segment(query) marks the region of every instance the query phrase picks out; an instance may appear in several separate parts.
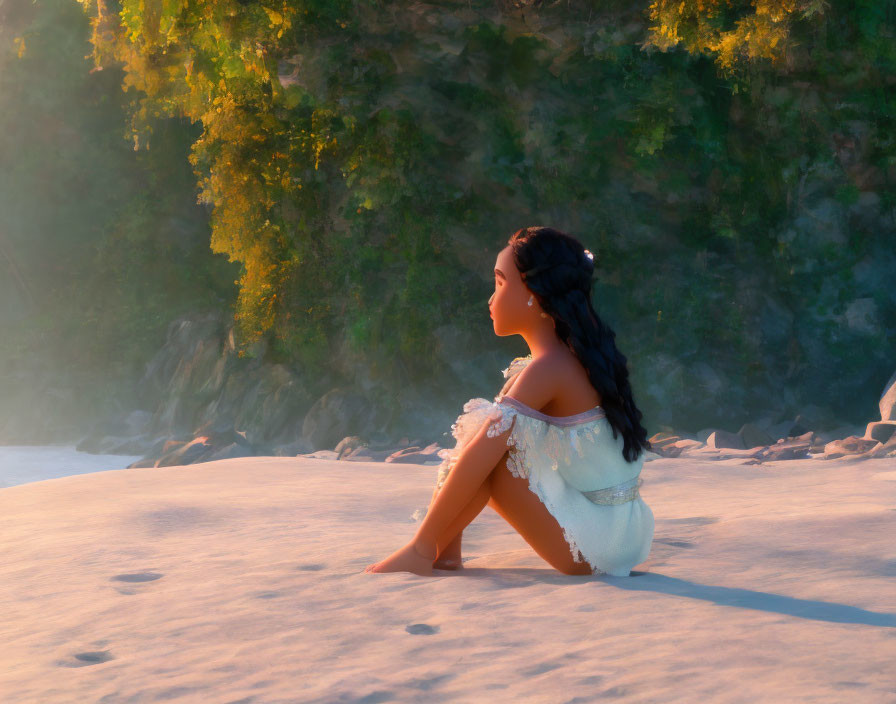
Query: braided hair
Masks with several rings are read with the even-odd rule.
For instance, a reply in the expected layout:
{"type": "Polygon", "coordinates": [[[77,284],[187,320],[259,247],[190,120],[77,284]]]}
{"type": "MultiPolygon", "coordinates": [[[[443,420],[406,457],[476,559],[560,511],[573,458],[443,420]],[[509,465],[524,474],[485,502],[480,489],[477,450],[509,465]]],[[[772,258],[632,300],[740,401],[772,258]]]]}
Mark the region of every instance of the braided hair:
{"type": "Polygon", "coordinates": [[[640,423],[642,414],[635,405],[628,376],[627,359],[615,346],[615,333],[595,312],[591,302],[592,277],[595,269],[592,256],[576,238],[549,227],[529,227],[516,231],[508,241],[517,268],[526,287],[535,297],[544,312],[554,320],[557,335],[575,355],[585,368],[592,386],[600,393],[602,407],[613,430],[614,440],[620,431],[624,439],[623,457],[631,463],[641,454],[642,448],[651,449],[646,430],[640,423]]]}

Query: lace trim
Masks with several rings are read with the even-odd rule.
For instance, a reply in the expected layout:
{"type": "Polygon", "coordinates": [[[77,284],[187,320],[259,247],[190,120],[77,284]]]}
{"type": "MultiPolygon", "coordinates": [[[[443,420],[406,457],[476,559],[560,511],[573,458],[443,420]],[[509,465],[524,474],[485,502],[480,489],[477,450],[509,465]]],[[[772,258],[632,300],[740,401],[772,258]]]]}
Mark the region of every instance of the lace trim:
{"type": "Polygon", "coordinates": [[[437,491],[441,488],[457,461],[462,450],[481,427],[483,423],[491,419],[494,413],[493,404],[482,398],[474,398],[464,403],[463,412],[451,426],[451,433],[457,442],[454,448],[440,450],[437,454],[443,461],[439,466],[436,485],[437,491]]]}
{"type": "Polygon", "coordinates": [[[507,399],[493,403],[489,418],[490,424],[486,432],[488,437],[495,437],[508,430],[515,419],[515,424],[505,443],[509,446],[507,466],[513,476],[524,478],[529,476],[527,455],[535,448],[541,448],[543,453],[550,459],[552,470],[557,471],[561,461],[567,464],[571,463],[573,450],[581,459],[586,455],[581,440],[596,441],[602,431],[601,427],[591,423],[562,427],[543,422],[524,413],[507,399]]]}
{"type": "Polygon", "coordinates": [[[532,355],[514,358],[508,367],[502,371],[503,375],[505,379],[509,378],[520,371],[532,360],[532,355]]]}

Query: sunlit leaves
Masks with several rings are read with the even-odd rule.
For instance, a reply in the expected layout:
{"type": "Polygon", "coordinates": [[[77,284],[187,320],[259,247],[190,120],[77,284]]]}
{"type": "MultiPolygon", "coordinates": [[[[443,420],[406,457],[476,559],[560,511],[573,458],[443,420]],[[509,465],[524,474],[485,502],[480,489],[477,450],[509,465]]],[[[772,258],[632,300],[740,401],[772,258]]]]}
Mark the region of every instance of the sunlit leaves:
{"type": "Polygon", "coordinates": [[[791,23],[821,13],[826,4],[821,0],[656,0],[648,6],[647,15],[652,24],[645,46],[653,46],[661,50],[668,50],[680,44],[690,53],[711,53],[722,71],[729,73],[743,61],[766,60],[774,65],[781,65],[785,62],[789,41],[791,23]]]}

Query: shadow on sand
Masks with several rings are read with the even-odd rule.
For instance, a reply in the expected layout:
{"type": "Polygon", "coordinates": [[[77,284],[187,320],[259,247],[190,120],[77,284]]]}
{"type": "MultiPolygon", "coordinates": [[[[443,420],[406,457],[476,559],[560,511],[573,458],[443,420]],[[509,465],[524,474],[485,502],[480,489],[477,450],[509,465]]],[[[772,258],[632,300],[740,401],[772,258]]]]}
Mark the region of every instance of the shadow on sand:
{"type": "Polygon", "coordinates": [[[720,586],[705,585],[656,573],[633,570],[630,577],[613,577],[608,575],[586,576],[566,576],[549,569],[519,568],[483,568],[468,567],[457,571],[434,571],[436,576],[453,576],[471,578],[488,578],[500,581],[502,587],[527,587],[535,583],[560,585],[585,581],[596,581],[622,589],[637,591],[647,591],[703,600],[722,606],[731,606],[781,614],[818,621],[867,625],[891,628],[896,627],[896,615],[869,611],[861,608],[836,603],[795,598],[772,593],[720,586]]]}
{"type": "Polygon", "coordinates": [[[595,578],[622,589],[663,593],[708,601],[721,606],[735,606],[819,621],[868,625],[892,628],[896,627],[896,615],[869,611],[861,608],[837,603],[796,598],[772,593],[736,588],[701,584],[652,572],[632,572],[631,576],[638,576],[642,579],[633,580],[629,578],[599,577],[595,578]]]}

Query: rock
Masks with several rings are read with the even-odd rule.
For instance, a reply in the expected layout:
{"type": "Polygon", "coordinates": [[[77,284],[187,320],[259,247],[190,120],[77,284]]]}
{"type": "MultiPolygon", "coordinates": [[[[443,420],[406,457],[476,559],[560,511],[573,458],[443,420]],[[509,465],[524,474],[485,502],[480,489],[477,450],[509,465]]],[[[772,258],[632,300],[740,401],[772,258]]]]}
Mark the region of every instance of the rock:
{"type": "Polygon", "coordinates": [[[648,439],[655,452],[659,452],[659,450],[677,441],[683,439],[678,435],[665,432],[660,432],[648,439]]]}
{"type": "Polygon", "coordinates": [[[876,440],[866,439],[858,436],[850,436],[840,440],[835,440],[825,445],[824,459],[835,459],[849,455],[858,455],[863,454],[880,443],[876,440]]]}
{"type": "Polygon", "coordinates": [[[389,455],[393,454],[394,448],[389,448],[382,450],[372,450],[367,446],[361,446],[340,458],[345,461],[374,462],[384,462],[389,455]]]}
{"type": "Polygon", "coordinates": [[[828,440],[824,439],[817,435],[812,438],[808,452],[811,454],[823,454],[828,440]]]}
{"type": "Polygon", "coordinates": [[[237,443],[233,443],[216,451],[203,461],[209,462],[219,460],[255,456],[251,449],[245,445],[237,443]]]}
{"type": "Polygon", "coordinates": [[[803,428],[813,430],[824,427],[830,427],[836,420],[829,409],[813,404],[808,404],[803,406],[800,412],[796,417],[794,422],[803,428]]]}
{"type": "Polygon", "coordinates": [[[309,442],[316,449],[334,447],[340,440],[348,435],[350,430],[366,429],[371,413],[368,403],[362,396],[345,389],[333,388],[317,400],[305,416],[302,428],[302,438],[309,442]]]}
{"type": "Polygon", "coordinates": [[[896,457],[896,434],[895,434],[889,438],[888,441],[877,446],[874,446],[865,453],[865,457],[869,458],[892,457],[896,457]]]}
{"type": "Polygon", "coordinates": [[[416,464],[435,463],[441,463],[441,459],[437,453],[441,449],[437,444],[433,443],[422,449],[418,446],[412,446],[398,450],[385,458],[385,462],[410,463],[416,464]]]}
{"type": "Polygon", "coordinates": [[[272,453],[273,456],[286,457],[294,457],[306,453],[312,452],[313,448],[306,441],[299,439],[291,443],[279,445],[273,448],[272,453]]]}
{"type": "Polygon", "coordinates": [[[768,433],[755,424],[746,422],[736,434],[742,438],[744,448],[754,448],[760,446],[767,446],[773,444],[776,439],[771,437],[768,433]]]}
{"type": "MultiPolygon", "coordinates": [[[[761,446],[745,449],[728,448],[714,449],[707,446],[703,448],[697,448],[694,452],[706,457],[717,460],[730,459],[738,459],[749,460],[761,457],[763,452],[768,448],[761,446]]],[[[750,462],[751,464],[761,461],[757,459],[757,462],[750,462]]]]}
{"type": "Polygon", "coordinates": [[[743,439],[737,434],[722,430],[716,430],[709,435],[706,441],[707,447],[719,449],[720,448],[727,448],[743,450],[745,448],[743,439]]]}
{"type": "Polygon", "coordinates": [[[841,425],[829,431],[823,431],[816,433],[818,438],[827,442],[844,438],[855,435],[860,437],[864,435],[865,430],[863,426],[845,425],[841,425]]]}
{"type": "Polygon", "coordinates": [[[235,443],[244,445],[251,448],[253,446],[246,436],[246,432],[242,430],[238,431],[234,428],[233,424],[224,419],[216,421],[208,421],[203,423],[193,432],[192,437],[203,436],[208,437],[210,443],[217,447],[223,447],[235,443]]]}
{"type": "Polygon", "coordinates": [[[776,441],[780,439],[785,439],[802,435],[806,433],[809,429],[798,423],[794,420],[788,420],[772,425],[767,429],[767,433],[776,441]]]}
{"type": "Polygon", "coordinates": [[[208,441],[207,436],[200,436],[163,455],[154,466],[161,467],[193,464],[203,460],[204,457],[209,456],[215,452],[215,448],[208,441]]]}
{"type": "Polygon", "coordinates": [[[159,451],[160,454],[163,455],[169,454],[182,447],[186,445],[186,441],[177,440],[173,439],[167,439],[163,444],[159,451]]]}
{"type": "Polygon", "coordinates": [[[896,421],[896,371],[884,387],[884,391],[879,402],[879,407],[881,415],[881,420],[886,421],[896,421]]]}
{"type": "Polygon", "coordinates": [[[773,415],[765,415],[753,420],[752,425],[767,433],[769,428],[774,425],[776,420],[777,416],[773,415]]]}
{"type": "Polygon", "coordinates": [[[127,468],[148,468],[155,467],[156,460],[153,458],[143,458],[127,466],[127,468]]]}
{"type": "Polygon", "coordinates": [[[788,439],[781,439],[775,444],[761,449],[752,456],[757,459],[763,462],[768,461],[774,461],[800,459],[804,459],[808,457],[808,451],[811,445],[811,433],[807,433],[800,437],[788,439]]]}
{"type": "Polygon", "coordinates": [[[896,421],[882,421],[878,422],[869,423],[863,437],[866,439],[873,439],[886,444],[896,432],[896,421]]]}
{"type": "Polygon", "coordinates": [[[702,429],[696,433],[695,438],[702,443],[706,443],[709,436],[717,430],[714,428],[705,428],[707,429],[702,429]]]}
{"type": "Polygon", "coordinates": [[[394,447],[395,444],[387,434],[379,431],[374,431],[368,434],[368,447],[373,451],[379,451],[394,447]]]}
{"type": "Polygon", "coordinates": [[[401,457],[405,455],[419,453],[421,449],[419,446],[412,446],[414,445],[397,450],[386,457],[385,462],[402,462],[401,457]]]}
{"type": "Polygon", "coordinates": [[[678,457],[684,452],[703,447],[704,443],[694,439],[683,438],[665,446],[658,451],[658,454],[665,457],[678,457]]]}
{"type": "Polygon", "coordinates": [[[309,453],[297,455],[297,457],[304,457],[308,458],[319,459],[336,460],[337,458],[335,451],[331,450],[316,450],[316,451],[309,453]]]}
{"type": "Polygon", "coordinates": [[[337,459],[342,459],[343,455],[347,454],[361,446],[365,446],[366,444],[359,436],[346,436],[337,444],[334,450],[337,454],[337,459]]]}

